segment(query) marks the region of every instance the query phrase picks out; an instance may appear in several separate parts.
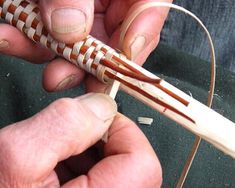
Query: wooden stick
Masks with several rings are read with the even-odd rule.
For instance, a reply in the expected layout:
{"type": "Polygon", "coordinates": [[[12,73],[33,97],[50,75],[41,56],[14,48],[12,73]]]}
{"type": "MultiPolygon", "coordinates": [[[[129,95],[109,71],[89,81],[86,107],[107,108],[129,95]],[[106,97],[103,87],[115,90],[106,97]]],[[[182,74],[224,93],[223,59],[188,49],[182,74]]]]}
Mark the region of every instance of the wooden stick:
{"type": "MultiPolygon", "coordinates": [[[[219,149],[230,155],[235,159],[235,139],[234,135],[235,129],[235,124],[211,109],[192,98],[187,95],[176,88],[163,81],[160,83],[167,88],[175,93],[177,93],[183,98],[189,101],[189,105],[186,106],[180,103],[165,93],[155,89],[151,86],[145,83],[139,83],[139,81],[136,81],[135,85],[138,85],[146,91],[150,93],[163,101],[166,101],[176,108],[185,115],[184,117],[180,114],[166,108],[162,105],[157,104],[152,100],[142,95],[138,92],[132,89],[127,86],[122,84],[121,88],[129,94],[135,97],[144,103],[150,106],[166,116],[177,122],[185,128],[209,142],[219,149]],[[184,118],[187,116],[191,118],[184,118]]],[[[134,81],[132,79],[132,84],[134,81]]]]}
{"type": "MultiPolygon", "coordinates": [[[[105,94],[109,95],[111,98],[115,99],[116,96],[119,90],[120,84],[121,83],[115,80],[110,85],[105,92],[105,94]]],[[[105,143],[107,143],[109,134],[109,131],[107,131],[104,135],[102,139],[105,143]]],[[[122,76],[119,74],[118,72],[119,76],[122,76]]]]}

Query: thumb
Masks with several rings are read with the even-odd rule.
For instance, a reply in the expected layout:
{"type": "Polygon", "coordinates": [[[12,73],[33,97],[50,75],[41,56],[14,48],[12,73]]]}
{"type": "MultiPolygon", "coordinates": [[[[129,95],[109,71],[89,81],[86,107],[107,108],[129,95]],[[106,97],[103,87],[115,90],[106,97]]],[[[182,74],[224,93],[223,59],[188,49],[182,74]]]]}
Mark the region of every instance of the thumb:
{"type": "MultiPolygon", "coordinates": [[[[28,182],[31,184],[43,182],[49,178],[58,162],[71,156],[79,154],[98,141],[108,129],[114,116],[117,112],[117,108],[115,103],[111,98],[106,95],[100,94],[89,94],[73,99],[66,98],[58,100],[31,118],[21,122],[8,126],[0,131],[0,164],[2,171],[0,171],[0,180],[3,177],[11,177],[11,179],[4,179],[5,183],[3,183],[9,185],[16,182],[20,185],[28,182]]],[[[19,187],[27,187],[23,185],[19,187]]]]}
{"type": "Polygon", "coordinates": [[[93,23],[94,13],[94,0],[75,0],[77,1],[71,0],[40,0],[39,3],[42,14],[41,15],[44,22],[48,30],[52,35],[56,39],[63,42],[68,43],[72,43],[84,39],[89,33],[91,29],[93,23]]]}

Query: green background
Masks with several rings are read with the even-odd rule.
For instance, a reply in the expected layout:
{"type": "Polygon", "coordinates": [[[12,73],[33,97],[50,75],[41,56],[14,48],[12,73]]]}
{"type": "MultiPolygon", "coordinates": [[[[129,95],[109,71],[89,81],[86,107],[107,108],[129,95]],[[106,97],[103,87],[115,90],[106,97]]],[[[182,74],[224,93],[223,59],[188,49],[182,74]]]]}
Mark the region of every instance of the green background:
{"type": "MultiPolygon", "coordinates": [[[[41,84],[41,76],[44,65],[32,65],[22,60],[11,57],[0,55],[0,128],[9,124],[29,117],[36,113],[58,98],[66,96],[72,97],[80,95],[83,93],[82,87],[69,90],[65,92],[55,93],[48,93],[43,90],[41,84]]],[[[163,169],[163,187],[174,187],[179,177],[194,139],[194,135],[182,128],[180,126],[132,98],[124,93],[120,92],[116,99],[119,106],[119,111],[135,121],[138,116],[154,117],[154,123],[150,126],[139,125],[150,141],[160,159],[163,169]]],[[[163,45],[160,45],[151,55],[144,66],[149,70],[189,94],[198,100],[204,103],[206,102],[209,84],[209,72],[210,67],[209,63],[199,59],[163,45]]],[[[235,187],[235,160],[219,151],[209,144],[203,141],[189,174],[184,187],[235,187]]],[[[225,70],[221,67],[217,67],[217,78],[213,108],[226,117],[235,122],[235,74],[225,70]]]]}

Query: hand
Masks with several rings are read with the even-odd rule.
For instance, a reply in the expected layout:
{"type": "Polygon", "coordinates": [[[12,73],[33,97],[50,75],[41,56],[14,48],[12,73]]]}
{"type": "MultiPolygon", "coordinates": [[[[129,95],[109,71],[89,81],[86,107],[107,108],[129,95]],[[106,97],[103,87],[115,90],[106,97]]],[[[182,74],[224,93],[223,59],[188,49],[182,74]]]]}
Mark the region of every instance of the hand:
{"type": "Polygon", "coordinates": [[[161,168],[158,160],[148,141],[135,124],[125,117],[119,114],[113,119],[117,112],[117,108],[115,102],[107,96],[102,94],[89,94],[73,99],[60,99],[50,105],[45,109],[34,116],[24,121],[13,124],[0,130],[0,187],[9,188],[53,188],[60,187],[64,188],[85,187],[111,187],[117,188],[127,187],[145,188],[160,187],[161,183],[161,168]],[[92,147],[104,134],[109,129],[109,138],[106,144],[92,147]],[[109,126],[113,120],[112,127],[109,126]]]}
{"type": "MultiPolygon", "coordinates": [[[[38,3],[40,7],[42,18],[47,28],[54,38],[69,43],[81,40],[86,37],[89,33],[102,41],[115,48],[119,48],[130,58],[134,60],[139,64],[143,64],[145,60],[158,43],[160,36],[160,32],[167,14],[168,10],[164,8],[156,8],[148,9],[135,19],[128,30],[124,39],[122,42],[122,46],[118,46],[120,31],[120,25],[127,16],[139,6],[148,0],[79,0],[75,1],[69,0],[39,0],[38,3]]],[[[51,52],[39,46],[34,44],[25,37],[16,29],[10,26],[1,23],[0,28],[0,40],[2,43],[0,41],[0,52],[21,57],[34,62],[42,62],[51,60],[54,56],[51,52]]],[[[84,72],[73,65],[68,63],[64,60],[60,59],[56,59],[49,64],[45,70],[43,82],[44,88],[48,91],[55,91],[62,90],[76,86],[84,79],[84,72]]],[[[100,86],[95,80],[88,76],[88,90],[104,90],[103,86],[100,86]]],[[[165,1],[172,2],[172,0],[163,0],[165,1]]],[[[152,0],[155,1],[163,1],[161,0],[152,0]]]]}

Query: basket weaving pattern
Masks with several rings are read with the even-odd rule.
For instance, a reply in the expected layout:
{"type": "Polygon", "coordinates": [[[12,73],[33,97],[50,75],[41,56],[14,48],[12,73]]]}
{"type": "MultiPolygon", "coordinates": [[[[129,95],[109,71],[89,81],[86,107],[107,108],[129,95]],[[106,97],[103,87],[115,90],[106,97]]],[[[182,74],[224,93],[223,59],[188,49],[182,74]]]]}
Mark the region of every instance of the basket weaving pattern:
{"type": "Polygon", "coordinates": [[[103,77],[105,67],[103,66],[101,61],[108,60],[112,60],[113,56],[115,56],[119,58],[123,58],[123,55],[121,56],[113,49],[93,37],[89,36],[82,41],[71,44],[67,44],[54,40],[49,33],[48,33],[41,20],[39,9],[36,4],[25,0],[0,0],[0,16],[12,25],[16,27],[27,35],[31,39],[42,44],[46,47],[53,50],[54,52],[77,65],[81,68],[92,74],[104,82],[103,77]]]}

